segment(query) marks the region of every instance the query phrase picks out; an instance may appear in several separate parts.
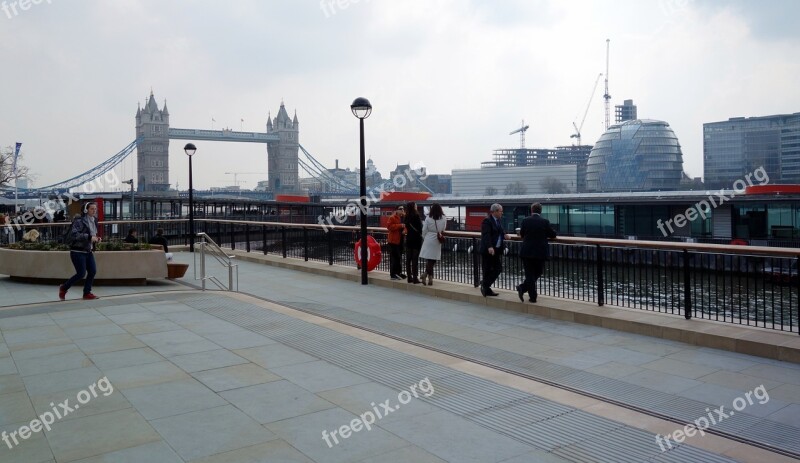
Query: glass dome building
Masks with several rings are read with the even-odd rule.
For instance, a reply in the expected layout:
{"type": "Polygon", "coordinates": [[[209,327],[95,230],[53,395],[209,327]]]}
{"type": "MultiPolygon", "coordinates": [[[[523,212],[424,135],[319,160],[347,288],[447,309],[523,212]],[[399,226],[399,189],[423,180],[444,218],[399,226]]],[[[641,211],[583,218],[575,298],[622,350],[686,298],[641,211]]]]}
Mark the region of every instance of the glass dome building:
{"type": "Polygon", "coordinates": [[[588,159],[586,171],[586,186],[588,191],[599,192],[673,190],[679,189],[683,173],[683,161],[681,148],[677,138],[667,122],[654,120],[631,120],[610,126],[593,147],[588,159]]]}

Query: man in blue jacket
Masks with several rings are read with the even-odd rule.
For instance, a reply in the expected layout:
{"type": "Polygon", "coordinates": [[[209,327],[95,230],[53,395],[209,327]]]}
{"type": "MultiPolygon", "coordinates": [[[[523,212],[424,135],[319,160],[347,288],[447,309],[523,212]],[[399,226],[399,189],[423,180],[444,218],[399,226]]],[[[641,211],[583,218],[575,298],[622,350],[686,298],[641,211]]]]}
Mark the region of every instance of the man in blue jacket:
{"type": "Polygon", "coordinates": [[[502,271],[502,256],[505,249],[505,242],[509,237],[505,232],[500,220],[503,214],[503,208],[499,203],[491,204],[490,213],[483,221],[481,225],[481,240],[480,249],[482,260],[483,279],[480,285],[481,294],[485,297],[488,296],[498,296],[498,294],[491,290],[491,286],[502,271]]]}
{"type": "Polygon", "coordinates": [[[527,291],[531,302],[536,302],[538,296],[536,287],[537,281],[543,272],[545,261],[549,259],[549,248],[548,239],[556,238],[556,233],[549,221],[541,216],[542,206],[539,202],[531,205],[531,215],[522,221],[519,234],[522,239],[522,244],[520,254],[522,260],[525,276],[524,282],[517,287],[518,296],[524,303],[524,295],[527,291]]]}

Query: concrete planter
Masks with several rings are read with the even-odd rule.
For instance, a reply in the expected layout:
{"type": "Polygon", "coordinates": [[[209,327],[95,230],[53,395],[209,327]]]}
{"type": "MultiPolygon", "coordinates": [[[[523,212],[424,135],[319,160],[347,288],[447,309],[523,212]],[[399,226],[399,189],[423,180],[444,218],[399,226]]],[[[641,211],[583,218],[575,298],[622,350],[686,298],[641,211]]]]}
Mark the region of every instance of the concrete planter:
{"type": "MultiPolygon", "coordinates": [[[[95,278],[98,283],[129,284],[133,283],[144,284],[147,278],[164,278],[168,276],[167,262],[163,250],[138,250],[136,251],[100,251],[94,253],[97,266],[97,274],[95,278]]],[[[16,250],[0,248],[0,274],[9,275],[12,279],[27,280],[65,281],[75,273],[70,257],[70,251],[48,251],[16,250]]]]}

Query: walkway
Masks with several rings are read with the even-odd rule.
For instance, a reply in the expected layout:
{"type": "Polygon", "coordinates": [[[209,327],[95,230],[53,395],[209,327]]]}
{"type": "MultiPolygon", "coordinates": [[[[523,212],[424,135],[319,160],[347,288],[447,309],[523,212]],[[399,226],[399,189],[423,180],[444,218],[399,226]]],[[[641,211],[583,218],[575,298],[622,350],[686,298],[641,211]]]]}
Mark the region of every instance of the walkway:
{"type": "MultiPolygon", "coordinates": [[[[194,461],[205,462],[312,461],[323,462],[416,461],[490,462],[569,461],[793,461],[786,457],[711,434],[689,439],[691,446],[670,441],[662,452],[654,434],[670,434],[683,427],[651,415],[657,413],[692,421],[706,416],[705,405],[729,411],[750,393],[753,402],[710,428],[796,452],[800,412],[800,365],[695,346],[444,299],[252,263],[241,262],[239,289],[254,296],[194,291],[170,281],[143,288],[97,288],[97,295],[132,294],[93,301],[54,302],[45,288],[0,280],[0,301],[42,303],[0,309],[0,429],[10,434],[53,408],[49,402],[76,404],[83,390],[105,376],[114,390],[106,396],[101,393],[53,424],[51,431],[37,433],[10,449],[0,441],[0,462],[194,461]],[[389,413],[366,429],[363,422],[378,414],[389,413]]],[[[192,255],[178,253],[175,258],[191,263],[192,255]]]]}

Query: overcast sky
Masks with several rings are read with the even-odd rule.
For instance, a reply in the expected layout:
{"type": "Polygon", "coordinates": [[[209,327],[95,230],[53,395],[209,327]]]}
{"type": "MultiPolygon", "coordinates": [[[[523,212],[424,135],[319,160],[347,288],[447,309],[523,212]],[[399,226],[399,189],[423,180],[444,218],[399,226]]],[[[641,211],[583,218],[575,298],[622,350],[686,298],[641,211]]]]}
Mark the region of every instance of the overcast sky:
{"type": "MultiPolygon", "coordinates": [[[[375,110],[366,123],[366,150],[384,176],[398,163],[423,162],[432,173],[448,173],[454,168],[477,168],[495,149],[519,147],[519,137],[509,135],[524,119],[530,126],[525,144],[530,148],[572,144],[573,122],[580,123],[598,73],[605,72],[606,38],[611,39],[609,86],[613,106],[633,98],[641,118],[666,120],[682,143],[685,172],[702,177],[702,123],[735,117],[800,112],[800,27],[800,2],[789,0],[736,1],[678,0],[539,1],[535,0],[288,0],[175,1],[165,0],[44,0],[39,4],[0,12],[0,95],[0,146],[23,142],[23,154],[38,187],[66,179],[104,161],[133,140],[136,107],[153,90],[160,107],[167,100],[173,128],[197,128],[226,127],[263,132],[269,112],[274,117],[283,98],[290,115],[298,111],[301,144],[327,166],[358,167],[358,124],[348,108],[355,96],[369,97],[375,110]]],[[[253,144],[199,143],[193,166],[196,188],[234,183],[230,172],[267,172],[266,147],[253,144]]],[[[603,131],[603,82],[601,78],[582,131],[584,143],[593,144],[603,131]]],[[[188,187],[188,164],[179,139],[170,143],[170,183],[188,187]]],[[[240,175],[243,188],[251,188],[266,175],[240,175]]],[[[118,171],[120,176],[132,177],[135,161],[133,155],[118,171]]]]}

